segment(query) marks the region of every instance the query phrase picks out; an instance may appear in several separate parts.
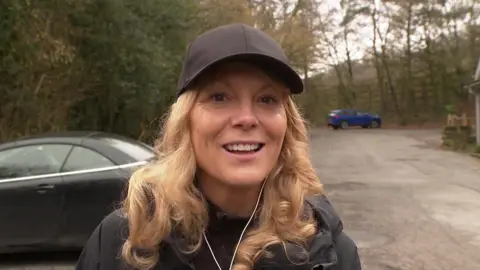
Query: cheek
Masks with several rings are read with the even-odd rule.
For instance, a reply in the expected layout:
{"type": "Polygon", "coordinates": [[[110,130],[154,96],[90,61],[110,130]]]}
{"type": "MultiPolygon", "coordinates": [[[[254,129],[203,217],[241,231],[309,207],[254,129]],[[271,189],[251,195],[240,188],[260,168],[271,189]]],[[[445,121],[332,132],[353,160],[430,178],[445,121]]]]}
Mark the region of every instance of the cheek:
{"type": "Polygon", "coordinates": [[[264,123],[265,128],[270,137],[277,143],[282,144],[286,132],[287,126],[287,121],[285,113],[281,112],[280,112],[269,117],[263,121],[264,123]]]}
{"type": "Polygon", "coordinates": [[[189,118],[190,122],[190,132],[191,140],[195,155],[198,160],[199,155],[198,154],[201,150],[199,149],[203,147],[202,142],[203,141],[204,143],[204,139],[205,135],[203,134],[202,125],[202,118],[199,111],[197,110],[192,110],[192,111],[189,118]]]}
{"type": "Polygon", "coordinates": [[[216,121],[211,121],[216,118],[201,110],[192,111],[190,119],[191,140],[197,157],[201,158],[203,156],[209,153],[205,152],[208,151],[208,147],[213,147],[215,144],[215,140],[220,131],[220,124],[216,121]]]}
{"type": "Polygon", "coordinates": [[[202,155],[199,155],[205,147],[206,146],[206,142],[208,139],[208,126],[204,126],[206,125],[201,117],[196,116],[191,118],[191,123],[190,127],[191,133],[191,139],[195,153],[197,157],[197,158],[202,155]]]}

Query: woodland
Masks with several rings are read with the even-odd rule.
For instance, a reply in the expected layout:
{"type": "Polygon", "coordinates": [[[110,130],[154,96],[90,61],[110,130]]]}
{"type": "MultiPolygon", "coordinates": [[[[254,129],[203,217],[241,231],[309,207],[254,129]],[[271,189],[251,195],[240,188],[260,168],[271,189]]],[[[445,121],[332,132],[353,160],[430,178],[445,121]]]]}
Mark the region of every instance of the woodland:
{"type": "Polygon", "coordinates": [[[22,136],[52,131],[71,130],[99,130],[121,134],[148,142],[157,135],[162,116],[174,101],[177,79],[188,44],[200,33],[213,27],[233,22],[242,22],[263,29],[282,45],[296,70],[303,76],[306,92],[295,98],[310,125],[324,125],[329,109],[350,108],[381,114],[386,124],[406,125],[442,122],[448,113],[473,115],[473,99],[464,86],[470,83],[480,55],[480,0],[200,0],[1,0],[0,5],[0,142],[9,141],[22,136]]]}

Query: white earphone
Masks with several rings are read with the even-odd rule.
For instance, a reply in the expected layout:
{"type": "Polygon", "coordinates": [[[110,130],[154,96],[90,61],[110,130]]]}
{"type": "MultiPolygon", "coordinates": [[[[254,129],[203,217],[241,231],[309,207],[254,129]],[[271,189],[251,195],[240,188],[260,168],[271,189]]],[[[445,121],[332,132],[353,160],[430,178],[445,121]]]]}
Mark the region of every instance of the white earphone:
{"type": "MultiPolygon", "coordinates": [[[[252,213],[240,236],[235,248],[230,265],[229,270],[231,270],[233,265],[238,248],[241,241],[243,237],[256,212],[259,205],[260,200],[263,193],[263,190],[266,182],[266,178],[262,184],[257,200],[256,204],[252,213]]],[[[205,232],[204,230],[203,235],[204,239],[216,264],[217,265],[219,270],[222,270],[221,266],[216,258],[212,248],[206,236],[205,232]]]]}

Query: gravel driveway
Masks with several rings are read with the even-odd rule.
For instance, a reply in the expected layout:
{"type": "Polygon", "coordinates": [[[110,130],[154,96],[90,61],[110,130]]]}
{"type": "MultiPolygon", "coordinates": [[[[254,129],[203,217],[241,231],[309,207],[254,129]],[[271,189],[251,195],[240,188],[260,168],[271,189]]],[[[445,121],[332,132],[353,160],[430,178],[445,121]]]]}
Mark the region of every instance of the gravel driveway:
{"type": "MultiPolygon", "coordinates": [[[[439,130],[373,130],[355,129],[334,131],[329,129],[314,129],[312,133],[312,158],[327,192],[343,219],[345,229],[357,243],[365,270],[427,270],[480,269],[480,159],[439,149],[439,130]]],[[[54,258],[41,260],[34,257],[27,259],[29,255],[0,258],[0,269],[73,269],[74,258],[69,261],[62,255],[58,255],[54,258]]]]}

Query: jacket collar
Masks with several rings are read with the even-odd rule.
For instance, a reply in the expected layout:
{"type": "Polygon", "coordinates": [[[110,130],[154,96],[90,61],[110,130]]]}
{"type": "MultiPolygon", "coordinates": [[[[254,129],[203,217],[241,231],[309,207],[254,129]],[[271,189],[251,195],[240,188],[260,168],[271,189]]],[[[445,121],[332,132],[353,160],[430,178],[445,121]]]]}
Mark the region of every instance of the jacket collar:
{"type": "MultiPolygon", "coordinates": [[[[254,269],[288,269],[293,266],[297,269],[315,269],[316,266],[320,269],[324,269],[337,263],[337,255],[334,246],[334,240],[339,233],[343,230],[342,222],[329,201],[324,195],[317,195],[306,198],[305,202],[309,211],[313,211],[313,214],[317,221],[317,233],[313,239],[309,243],[309,250],[305,251],[294,243],[276,244],[269,247],[272,257],[262,257],[255,264],[254,269]]],[[[185,254],[182,250],[186,250],[187,245],[182,241],[180,237],[172,234],[165,241],[171,248],[178,258],[168,256],[167,260],[176,260],[175,264],[181,263],[185,266],[190,265],[198,252],[185,254]]],[[[173,265],[170,262],[165,265],[173,265]]]]}
{"type": "Polygon", "coordinates": [[[272,258],[263,257],[255,264],[255,268],[264,269],[288,269],[293,266],[297,269],[326,269],[331,266],[337,264],[337,256],[334,243],[336,236],[343,230],[343,226],[339,217],[328,200],[324,195],[319,195],[306,198],[307,210],[312,213],[317,221],[317,233],[309,243],[309,250],[307,251],[294,243],[279,244],[271,246],[271,250],[274,255],[272,258]]]}

